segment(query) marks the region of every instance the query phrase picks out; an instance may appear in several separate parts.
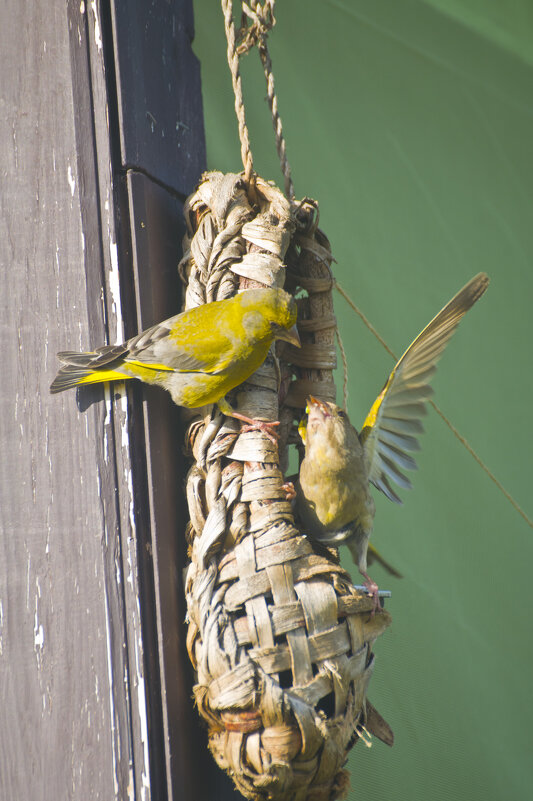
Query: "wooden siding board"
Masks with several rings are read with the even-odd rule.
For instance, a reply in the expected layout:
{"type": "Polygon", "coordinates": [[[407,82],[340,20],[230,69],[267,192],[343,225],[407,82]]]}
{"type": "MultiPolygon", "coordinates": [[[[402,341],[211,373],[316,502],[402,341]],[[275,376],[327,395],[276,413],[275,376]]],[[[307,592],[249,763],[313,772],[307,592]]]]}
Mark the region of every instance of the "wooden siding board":
{"type": "Polygon", "coordinates": [[[140,170],[184,196],[190,193],[205,166],[205,149],[199,63],[191,48],[192,28],[192,4],[183,0],[172,3],[147,3],[142,0],[115,0],[111,3],[115,48],[115,66],[117,77],[121,142],[121,159],[124,167],[140,170]]]}
{"type": "Polygon", "coordinates": [[[180,799],[235,795],[211,759],[191,699],[192,671],[185,655],[185,612],[181,574],[185,558],[182,436],[178,411],[165,394],[139,385],[105,394],[101,386],[50,397],[48,387],[57,367],[57,350],[84,349],[119,340],[179,310],[180,296],[177,268],[183,226],[181,199],[192,190],[204,166],[205,154],[198,64],[191,51],[192,3],[89,3],[27,0],[0,8],[0,71],[4,106],[0,126],[1,159],[4,166],[0,249],[5,281],[0,306],[6,369],[0,392],[0,675],[3,732],[0,736],[1,793],[13,798],[180,799]],[[161,127],[146,129],[148,101],[154,101],[161,127]]]}
{"type": "MultiPolygon", "coordinates": [[[[0,766],[2,793],[6,798],[114,798],[127,792],[128,772],[127,744],[117,744],[115,722],[126,718],[123,690],[116,695],[108,652],[110,603],[106,609],[106,548],[112,552],[117,540],[115,525],[105,525],[97,449],[102,437],[104,415],[97,408],[80,415],[73,395],[52,398],[47,391],[56,366],[56,350],[86,345],[92,325],[104,332],[100,303],[91,323],[88,314],[84,248],[90,224],[84,229],[67,15],[63,3],[25,3],[4,5],[0,21],[0,74],[14,80],[2,79],[1,160],[4,166],[0,242],[4,289],[1,301],[1,324],[6,369],[0,390],[0,440],[2,448],[0,494],[0,588],[1,616],[0,693],[2,711],[0,766]]],[[[94,162],[89,159],[83,181],[94,182],[94,162]]]]}
{"type": "MultiPolygon", "coordinates": [[[[105,575],[105,604],[109,622],[108,655],[114,698],[114,761],[121,766],[124,787],[136,798],[150,799],[152,781],[158,781],[151,770],[147,724],[148,716],[142,623],[136,523],[134,515],[131,445],[129,435],[129,417],[131,412],[125,388],[115,384],[112,399],[109,391],[97,386],[79,391],[79,406],[83,409],[94,403],[94,413],[102,417],[102,435],[96,443],[104,519],[103,551],[105,575]]],[[[113,155],[117,148],[116,118],[111,111],[115,106],[114,76],[105,47],[110,26],[105,4],[96,3],[83,7],[74,1],[69,4],[73,74],[77,77],[74,92],[77,120],[78,162],[91,160],[94,164],[94,181],[88,181],[82,203],[85,224],[87,299],[91,339],[82,346],[89,349],[105,342],[119,342],[124,340],[126,320],[130,310],[122,303],[120,283],[121,275],[117,222],[121,217],[121,205],[113,168],[113,155]],[[101,315],[105,326],[97,325],[93,315],[101,315]],[[86,141],[89,132],[91,143],[86,141]]]]}
{"type": "MultiPolygon", "coordinates": [[[[154,585],[154,613],[157,624],[157,646],[159,659],[164,737],[163,751],[169,778],[169,798],[192,798],[196,790],[194,745],[197,728],[191,701],[192,672],[188,669],[185,642],[185,606],[181,574],[185,561],[185,525],[188,517],[183,490],[186,465],[182,446],[183,438],[178,409],[172,402],[169,395],[155,388],[143,387],[142,392],[146,402],[143,406],[144,430],[135,437],[137,442],[144,441],[146,486],[135,495],[148,498],[145,511],[149,511],[151,536],[150,553],[153,559],[154,585]]],[[[165,189],[142,174],[128,171],[126,181],[132,225],[132,275],[135,288],[139,326],[142,330],[178,312],[181,305],[181,289],[177,269],[184,226],[181,202],[165,189]]]]}

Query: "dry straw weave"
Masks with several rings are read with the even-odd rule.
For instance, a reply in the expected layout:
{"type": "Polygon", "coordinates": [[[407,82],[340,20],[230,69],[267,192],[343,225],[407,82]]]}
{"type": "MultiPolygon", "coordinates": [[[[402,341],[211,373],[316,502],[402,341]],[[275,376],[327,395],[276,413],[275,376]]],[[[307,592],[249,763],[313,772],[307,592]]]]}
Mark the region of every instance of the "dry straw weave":
{"type": "MultiPolygon", "coordinates": [[[[188,649],[197,677],[195,696],[200,713],[207,722],[210,748],[218,764],[229,772],[242,794],[251,799],[331,800],[344,794],[349,780],[343,768],[347,754],[366,726],[387,741],[393,734],[365,698],[374,662],[371,645],[391,620],[386,611],[370,616],[371,600],[356,590],[334,551],[318,550],[296,526],[284,489],[278,449],[261,431],[242,432],[234,419],[223,417],[216,407],[190,423],[188,437],[195,461],[188,477],[187,491],[190,513],[190,562],[185,579],[189,622],[188,649]]],[[[260,285],[305,289],[308,294],[299,301],[299,326],[303,344],[301,351],[281,343],[279,359],[272,353],[262,367],[235,393],[232,402],[246,415],[281,421],[280,453],[282,466],[286,464],[287,444],[310,391],[327,400],[336,396],[331,374],[335,359],[329,244],[316,225],[316,208],[310,201],[292,207],[276,187],[258,178],[252,207],[240,175],[208,173],[185,206],[188,229],[180,271],[187,284],[186,308],[231,296],[239,289],[260,285]]]]}

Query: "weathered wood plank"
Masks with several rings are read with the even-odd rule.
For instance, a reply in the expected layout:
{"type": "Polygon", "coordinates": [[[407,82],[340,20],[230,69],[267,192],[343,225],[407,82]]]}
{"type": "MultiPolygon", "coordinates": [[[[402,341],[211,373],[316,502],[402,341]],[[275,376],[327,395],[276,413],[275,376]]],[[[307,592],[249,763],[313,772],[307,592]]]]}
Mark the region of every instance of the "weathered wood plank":
{"type": "Polygon", "coordinates": [[[0,465],[0,697],[1,701],[0,780],[3,795],[10,798],[181,799],[236,796],[212,761],[191,701],[191,671],[185,655],[184,604],[181,583],[186,513],[182,500],[183,463],[177,410],[164,393],[131,386],[127,395],[115,385],[113,401],[100,387],[53,397],[48,392],[59,349],[84,349],[110,341],[115,342],[179,310],[177,266],[182,229],[180,196],[189,193],[205,164],[198,63],[191,52],[192,8],[191,0],[147,4],[89,3],[27,0],[0,8],[0,68],[3,108],[0,118],[0,156],[4,165],[0,245],[5,274],[0,310],[6,372],[0,392],[2,458],[0,465]],[[146,129],[148,98],[159,115],[160,127],[146,129]],[[134,163],[143,174],[125,169],[134,163]]]}
{"type": "MultiPolygon", "coordinates": [[[[135,455],[133,472],[136,503],[137,537],[146,562],[143,575],[154,584],[144,587],[143,600],[145,615],[153,614],[157,624],[151,633],[143,629],[150,675],[158,679],[150,689],[149,707],[153,710],[161,703],[163,738],[159,757],[165,760],[169,800],[217,797],[221,800],[239,797],[228,780],[218,769],[208,751],[205,733],[192,703],[192,672],[186,651],[185,603],[182,582],[182,571],[186,561],[185,527],[188,516],[183,489],[188,463],[183,454],[183,433],[178,410],[166,392],[141,385],[133,387],[136,409],[132,434],[135,455]]],[[[127,193],[131,234],[132,277],[128,285],[134,290],[139,330],[179,312],[182,287],[178,279],[177,265],[181,252],[181,238],[184,232],[182,205],[173,195],[143,174],[127,171],[123,189],[127,193]]]]}
{"type": "Polygon", "coordinates": [[[0,737],[0,769],[2,793],[6,798],[125,798],[130,782],[129,743],[118,736],[129,719],[123,681],[115,681],[121,649],[121,593],[111,569],[118,547],[116,518],[108,518],[109,496],[102,492],[108,467],[102,457],[107,423],[104,409],[94,408],[82,415],[76,408],[75,395],[51,397],[47,390],[55,369],[55,353],[59,348],[85,346],[91,337],[105,334],[101,292],[101,241],[96,210],[84,201],[95,192],[96,174],[90,127],[82,149],[76,131],[77,111],[88,97],[73,92],[68,20],[64,4],[58,1],[44,5],[32,2],[4,4],[0,21],[0,71],[3,87],[0,144],[4,176],[0,245],[4,270],[1,322],[5,370],[1,391],[0,439],[2,446],[0,501],[1,528],[0,589],[1,616],[0,695],[2,702],[2,733],[0,737]],[[95,266],[91,284],[98,294],[87,300],[86,260],[95,266]]]}
{"type": "Polygon", "coordinates": [[[193,34],[192,5],[191,0],[178,0],[172,3],[159,2],[147,3],[142,0],[114,0],[111,4],[115,50],[115,66],[117,76],[121,155],[123,167],[139,169],[185,196],[190,193],[205,166],[205,148],[200,81],[200,67],[190,45],[193,34]]]}
{"type": "MultiPolygon", "coordinates": [[[[185,631],[184,623],[185,611],[181,574],[185,556],[184,526],[187,516],[183,494],[185,464],[182,449],[183,436],[180,425],[178,409],[167,394],[160,390],[140,386],[132,388],[136,408],[130,431],[134,447],[134,476],[135,513],[144,580],[143,605],[147,665],[152,681],[148,689],[153,728],[161,727],[157,737],[151,736],[151,746],[158,751],[151,757],[162,762],[161,771],[166,777],[168,798],[193,798],[195,785],[194,762],[190,749],[195,739],[189,733],[194,721],[191,700],[191,676],[186,674],[185,631]]],[[[124,206],[129,208],[131,268],[128,284],[134,295],[138,329],[142,330],[178,312],[181,294],[177,270],[184,226],[181,201],[144,175],[128,171],[123,183],[124,206]]]]}

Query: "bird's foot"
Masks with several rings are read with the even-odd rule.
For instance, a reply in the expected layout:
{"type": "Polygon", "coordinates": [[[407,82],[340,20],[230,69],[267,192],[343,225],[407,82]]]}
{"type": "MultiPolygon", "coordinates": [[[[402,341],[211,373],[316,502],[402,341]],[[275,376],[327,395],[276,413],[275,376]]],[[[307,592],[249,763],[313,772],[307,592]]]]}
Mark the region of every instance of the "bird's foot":
{"type": "Polygon", "coordinates": [[[282,487],[286,494],[286,501],[293,501],[296,497],[296,493],[295,488],[293,482],[289,481],[283,484],[282,487]]]}
{"type": "Polygon", "coordinates": [[[362,570],[360,570],[361,575],[365,578],[364,585],[368,593],[373,599],[373,608],[371,613],[372,617],[379,608],[380,610],[380,604],[378,592],[379,588],[377,584],[372,580],[368,574],[362,570]]]}
{"type": "Polygon", "coordinates": [[[277,445],[279,437],[278,433],[272,429],[280,424],[279,421],[267,421],[250,418],[237,412],[233,412],[232,416],[244,423],[240,431],[244,432],[258,430],[265,434],[270,439],[272,443],[277,445]]]}

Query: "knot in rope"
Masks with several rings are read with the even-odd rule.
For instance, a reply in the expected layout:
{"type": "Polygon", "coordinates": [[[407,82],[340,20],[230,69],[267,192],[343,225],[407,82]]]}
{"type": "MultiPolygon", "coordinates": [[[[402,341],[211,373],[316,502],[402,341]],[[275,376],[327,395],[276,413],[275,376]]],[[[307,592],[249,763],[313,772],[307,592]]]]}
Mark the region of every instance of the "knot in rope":
{"type": "Polygon", "coordinates": [[[283,133],[282,122],[279,113],[271,60],[267,44],[268,33],[275,24],[274,11],[275,0],[267,0],[262,4],[255,0],[251,0],[250,5],[242,1],[241,27],[236,34],[232,11],[232,0],[220,0],[224,16],[227,45],[227,57],[232,79],[241,148],[241,154],[244,170],[244,178],[252,203],[256,202],[255,184],[256,180],[248,130],[245,118],[245,111],[239,65],[239,57],[248,52],[253,46],[257,46],[267,83],[267,97],[272,119],[278,156],[284,179],[285,195],[291,202],[294,198],[294,188],[291,175],[291,170],[286,153],[286,145],[283,133]]]}
{"type": "Polygon", "coordinates": [[[263,5],[252,1],[250,6],[243,1],[242,8],[241,27],[238,32],[237,37],[238,44],[236,50],[237,54],[240,56],[245,54],[264,40],[270,30],[272,29],[276,22],[274,15],[275,0],[266,0],[263,5]]]}

